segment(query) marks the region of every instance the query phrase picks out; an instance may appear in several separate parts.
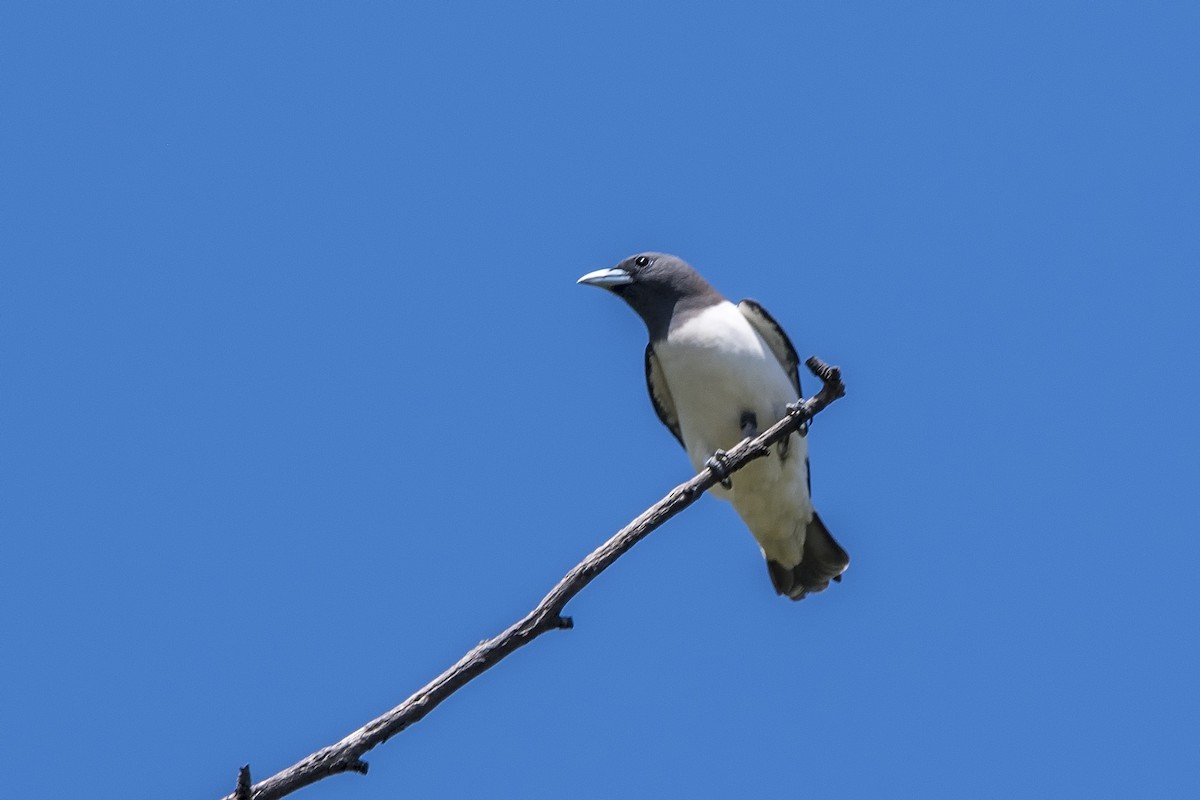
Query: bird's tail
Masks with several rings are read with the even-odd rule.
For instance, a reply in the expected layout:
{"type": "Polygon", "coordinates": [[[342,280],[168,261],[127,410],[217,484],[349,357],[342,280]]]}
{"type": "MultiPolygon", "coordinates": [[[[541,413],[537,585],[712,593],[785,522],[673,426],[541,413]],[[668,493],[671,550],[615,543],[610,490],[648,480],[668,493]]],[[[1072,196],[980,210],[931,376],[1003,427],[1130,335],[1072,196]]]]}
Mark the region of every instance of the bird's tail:
{"type": "Polygon", "coordinates": [[[812,519],[807,526],[801,563],[789,568],[773,560],[767,560],[769,574],[776,592],[795,600],[803,599],[809,592],[820,592],[827,588],[830,581],[840,581],[841,575],[848,567],[851,558],[832,536],[814,511],[812,519]]]}

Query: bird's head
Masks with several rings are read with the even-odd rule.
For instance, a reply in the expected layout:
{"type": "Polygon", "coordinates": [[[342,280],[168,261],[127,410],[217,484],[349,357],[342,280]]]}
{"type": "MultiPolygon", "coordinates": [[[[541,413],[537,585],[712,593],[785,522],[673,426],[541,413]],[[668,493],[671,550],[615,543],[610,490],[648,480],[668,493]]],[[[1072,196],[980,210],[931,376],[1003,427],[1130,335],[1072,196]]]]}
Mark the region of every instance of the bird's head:
{"type": "Polygon", "coordinates": [[[576,283],[605,288],[624,300],[642,317],[653,336],[664,332],[677,305],[692,302],[709,302],[716,293],[710,284],[688,264],[676,256],[652,252],[646,252],[628,257],[612,268],[597,270],[584,275],[576,283]]]}

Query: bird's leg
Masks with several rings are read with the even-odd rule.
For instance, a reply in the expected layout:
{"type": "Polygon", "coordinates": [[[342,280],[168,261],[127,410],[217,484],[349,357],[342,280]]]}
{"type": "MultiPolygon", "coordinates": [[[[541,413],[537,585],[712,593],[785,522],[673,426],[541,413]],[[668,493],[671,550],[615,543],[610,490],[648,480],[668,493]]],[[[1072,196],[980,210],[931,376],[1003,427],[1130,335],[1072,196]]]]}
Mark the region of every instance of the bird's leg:
{"type": "MultiPolygon", "coordinates": [[[[732,485],[724,463],[726,454],[723,450],[717,449],[705,463],[719,479],[724,489],[731,489],[732,485]]],[[[740,415],[739,426],[744,439],[751,439],[758,435],[757,416],[753,411],[743,410],[740,415]]]]}
{"type": "Polygon", "coordinates": [[[751,411],[742,411],[740,419],[740,428],[744,438],[752,438],[758,435],[757,417],[755,413],[751,411]]]}
{"type": "Polygon", "coordinates": [[[725,464],[727,454],[724,450],[718,449],[705,461],[705,466],[711,470],[718,479],[724,489],[732,489],[732,483],[725,464]]]}

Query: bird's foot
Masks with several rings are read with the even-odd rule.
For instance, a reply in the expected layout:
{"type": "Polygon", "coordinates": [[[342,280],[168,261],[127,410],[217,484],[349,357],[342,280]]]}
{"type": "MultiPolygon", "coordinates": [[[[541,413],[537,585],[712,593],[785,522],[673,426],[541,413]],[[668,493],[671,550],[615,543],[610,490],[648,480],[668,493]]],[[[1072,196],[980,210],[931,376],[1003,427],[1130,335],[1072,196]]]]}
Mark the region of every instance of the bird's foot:
{"type": "MultiPolygon", "coordinates": [[[[791,414],[799,410],[805,401],[801,397],[801,399],[786,406],[786,413],[791,414]]],[[[805,420],[798,428],[797,431],[802,438],[806,437],[812,420],[805,420]]]]}
{"type": "Polygon", "coordinates": [[[722,449],[717,449],[705,463],[705,466],[711,470],[718,479],[723,488],[728,489],[732,489],[732,483],[726,465],[726,458],[727,454],[722,449]]]}

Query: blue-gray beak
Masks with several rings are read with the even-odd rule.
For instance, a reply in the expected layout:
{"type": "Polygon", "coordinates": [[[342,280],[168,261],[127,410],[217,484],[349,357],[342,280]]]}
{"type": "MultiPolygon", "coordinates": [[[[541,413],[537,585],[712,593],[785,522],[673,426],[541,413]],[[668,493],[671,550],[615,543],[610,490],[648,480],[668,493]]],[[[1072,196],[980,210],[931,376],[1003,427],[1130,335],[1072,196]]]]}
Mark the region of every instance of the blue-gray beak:
{"type": "Polygon", "coordinates": [[[593,271],[578,278],[577,283],[605,288],[611,288],[616,286],[625,285],[633,282],[633,277],[626,270],[618,268],[611,268],[593,271]]]}

